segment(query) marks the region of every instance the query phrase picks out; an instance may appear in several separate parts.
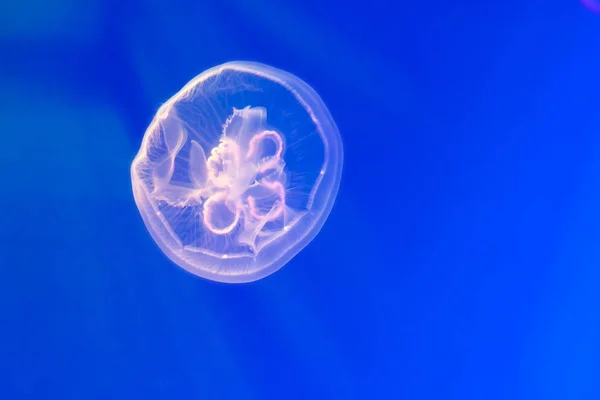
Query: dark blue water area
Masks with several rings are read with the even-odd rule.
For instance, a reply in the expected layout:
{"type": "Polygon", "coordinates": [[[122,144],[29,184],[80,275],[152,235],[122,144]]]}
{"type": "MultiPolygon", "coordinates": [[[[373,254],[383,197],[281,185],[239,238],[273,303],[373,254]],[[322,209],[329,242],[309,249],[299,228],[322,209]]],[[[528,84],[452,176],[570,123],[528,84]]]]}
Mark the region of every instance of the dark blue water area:
{"type": "Polygon", "coordinates": [[[600,399],[600,116],[600,17],[576,1],[524,2],[256,1],[7,1],[0,16],[0,399],[23,399],[583,399],[600,399]],[[320,234],[284,268],[261,281],[240,285],[217,284],[191,275],[170,262],[152,242],[132,198],[129,168],[147,126],[159,106],[202,70],[232,60],[258,61],[292,72],[310,84],[323,98],[340,129],[346,154],[342,181],[335,207],[320,234]]]}

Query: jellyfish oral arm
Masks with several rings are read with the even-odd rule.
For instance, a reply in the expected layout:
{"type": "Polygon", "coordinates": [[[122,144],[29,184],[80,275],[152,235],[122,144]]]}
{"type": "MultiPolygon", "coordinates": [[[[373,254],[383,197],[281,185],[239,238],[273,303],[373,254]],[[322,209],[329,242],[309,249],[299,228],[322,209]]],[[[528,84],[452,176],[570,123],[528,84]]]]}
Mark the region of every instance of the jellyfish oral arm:
{"type": "Polygon", "coordinates": [[[285,205],[285,178],[283,171],[285,163],[282,158],[284,146],[281,136],[273,130],[262,130],[260,120],[264,119],[266,114],[264,110],[256,111],[249,107],[242,110],[235,110],[224,128],[224,132],[217,146],[210,150],[210,156],[206,160],[204,151],[196,141],[192,141],[189,166],[190,178],[195,184],[198,191],[206,194],[207,198],[203,205],[202,222],[205,228],[215,235],[230,235],[240,222],[243,230],[250,230],[257,234],[267,222],[271,222],[282,216],[285,205]],[[274,154],[262,155],[262,146],[265,141],[272,141],[275,145],[274,154]],[[217,216],[215,204],[221,204],[226,207],[221,209],[220,214],[230,213],[229,217],[217,216]],[[235,124],[239,127],[237,131],[229,129],[229,124],[235,124]],[[228,224],[216,224],[215,220],[228,220],[228,224]],[[250,126],[257,132],[247,132],[250,126]],[[248,123],[247,119],[254,120],[248,123]]]}

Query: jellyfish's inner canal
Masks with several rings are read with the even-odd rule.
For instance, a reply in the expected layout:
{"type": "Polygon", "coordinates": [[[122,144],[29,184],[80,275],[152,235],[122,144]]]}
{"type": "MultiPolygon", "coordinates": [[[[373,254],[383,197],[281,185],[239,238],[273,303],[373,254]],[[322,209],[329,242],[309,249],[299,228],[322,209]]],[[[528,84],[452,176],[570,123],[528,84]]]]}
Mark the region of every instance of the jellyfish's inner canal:
{"type": "Polygon", "coordinates": [[[192,139],[189,157],[189,175],[194,187],[189,191],[187,196],[168,199],[156,192],[154,197],[168,202],[172,208],[194,208],[194,212],[185,214],[187,218],[196,218],[190,235],[190,221],[182,221],[183,217],[174,219],[171,226],[184,246],[225,258],[236,256],[254,256],[266,244],[288,230],[296,213],[286,207],[286,179],[284,155],[284,142],[278,131],[262,128],[266,117],[266,109],[248,107],[242,110],[234,110],[233,115],[227,120],[217,146],[211,149],[209,157],[205,157],[204,149],[192,139]]]}

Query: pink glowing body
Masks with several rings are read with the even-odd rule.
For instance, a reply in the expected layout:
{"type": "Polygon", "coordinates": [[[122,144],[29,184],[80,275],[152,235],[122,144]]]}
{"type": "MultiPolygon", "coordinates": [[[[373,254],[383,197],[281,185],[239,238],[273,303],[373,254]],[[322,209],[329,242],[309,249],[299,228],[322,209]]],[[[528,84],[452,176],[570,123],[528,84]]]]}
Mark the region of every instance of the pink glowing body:
{"type": "Polygon", "coordinates": [[[166,255],[179,266],[201,277],[224,282],[248,282],[267,276],[282,267],[314,238],[323,225],[332,208],[339,185],[343,160],[341,139],[334,122],[319,96],[305,83],[293,75],[261,64],[237,62],[221,65],[199,75],[161,107],[147,130],[139,152],[132,164],[131,173],[134,198],[149,232],[166,255]]]}

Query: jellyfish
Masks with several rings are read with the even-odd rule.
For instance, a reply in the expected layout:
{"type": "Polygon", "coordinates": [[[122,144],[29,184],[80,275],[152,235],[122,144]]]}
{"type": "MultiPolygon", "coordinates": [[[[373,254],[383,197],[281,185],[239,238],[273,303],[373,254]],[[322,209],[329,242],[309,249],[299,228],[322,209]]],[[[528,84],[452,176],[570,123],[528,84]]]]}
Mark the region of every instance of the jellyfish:
{"type": "Polygon", "coordinates": [[[318,94],[306,83],[290,73],[262,64],[250,62],[230,62],[210,69],[197,76],[159,108],[145,133],[139,150],[130,167],[134,199],[147,230],[165,255],[178,266],[196,275],[210,280],[229,283],[251,282],[269,276],[287,263],[314,239],[323,226],[331,211],[339,188],[343,162],[343,149],[340,134],[332,117],[318,94]]]}

